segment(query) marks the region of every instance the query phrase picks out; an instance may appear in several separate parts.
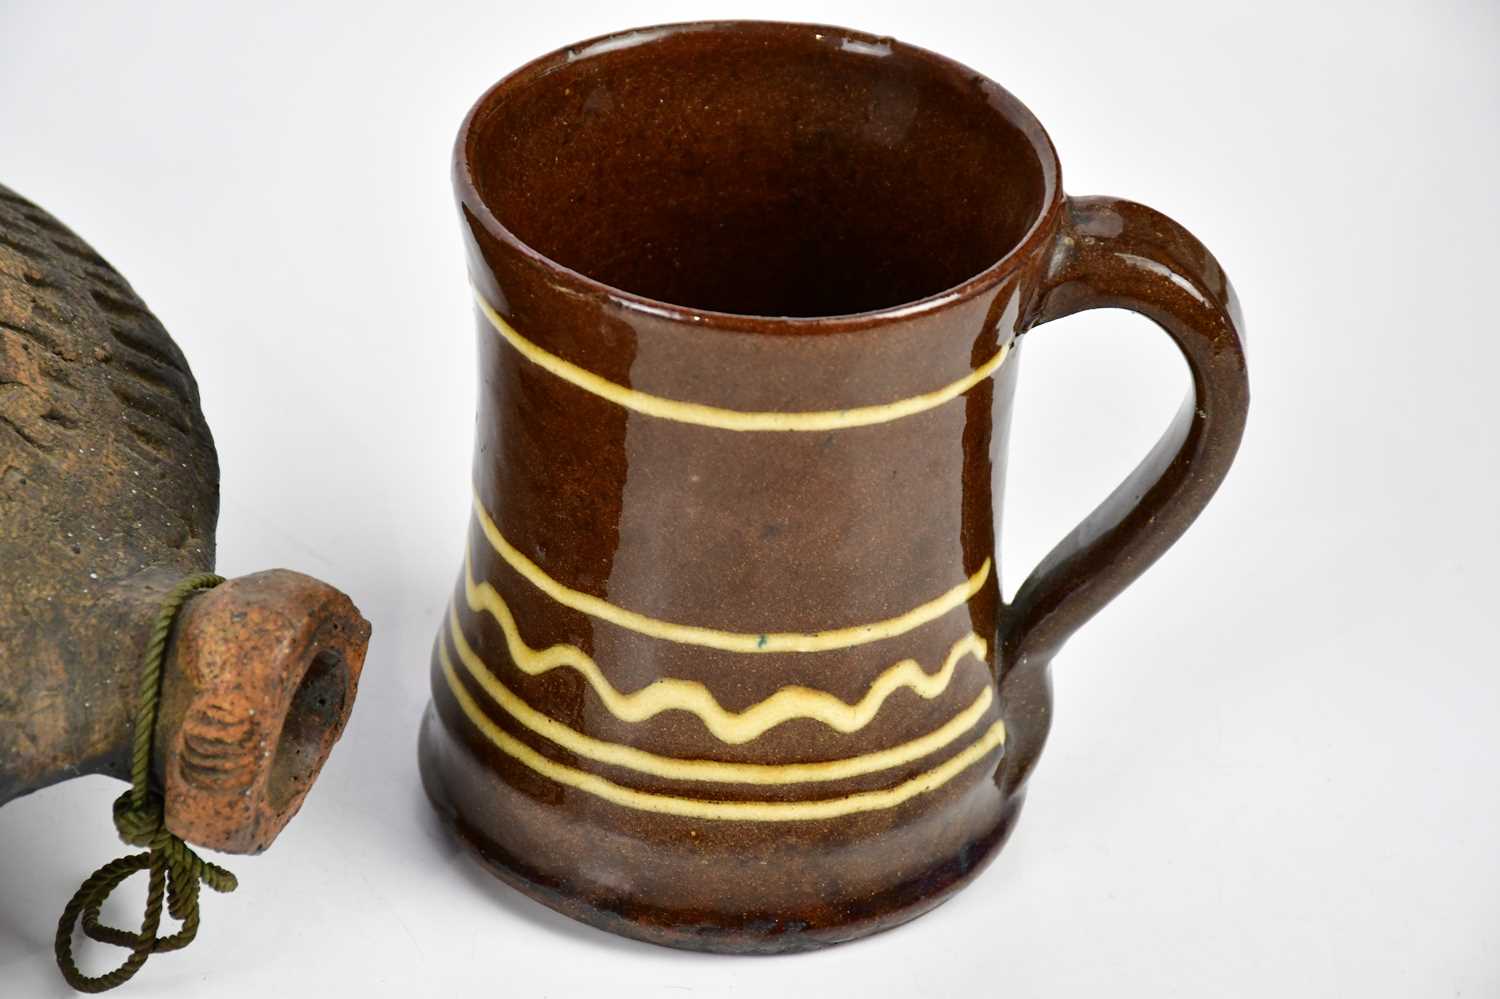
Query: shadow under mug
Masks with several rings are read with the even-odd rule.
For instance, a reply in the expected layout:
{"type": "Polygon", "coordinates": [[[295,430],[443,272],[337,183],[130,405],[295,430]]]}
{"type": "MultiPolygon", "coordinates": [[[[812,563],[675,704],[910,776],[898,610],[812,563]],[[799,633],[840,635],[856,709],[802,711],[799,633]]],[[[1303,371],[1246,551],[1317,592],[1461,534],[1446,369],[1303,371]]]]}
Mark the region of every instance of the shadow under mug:
{"type": "Polygon", "coordinates": [[[786,952],[855,938],[920,915],[973,878],[1005,841],[1050,724],[1049,663],[1069,635],[1152,563],[1189,526],[1225,476],[1241,436],[1249,400],[1239,310],[1225,273],[1193,235],[1152,209],[1112,198],[1064,196],[1055,151],[1037,120],[1005,90],[964,66],[913,46],[833,27],[738,21],[621,32],[545,56],[503,79],[477,102],[458,135],[453,171],[479,322],[480,398],[467,555],[433,652],[433,698],[419,740],[423,783],[440,813],[498,876],[553,908],[608,930],[673,946],[739,952],[786,952]],[[1179,414],[1144,462],[1003,603],[997,575],[997,515],[1022,333],[1078,310],[1125,307],[1152,318],[1183,351],[1193,386],[1179,414]]]}

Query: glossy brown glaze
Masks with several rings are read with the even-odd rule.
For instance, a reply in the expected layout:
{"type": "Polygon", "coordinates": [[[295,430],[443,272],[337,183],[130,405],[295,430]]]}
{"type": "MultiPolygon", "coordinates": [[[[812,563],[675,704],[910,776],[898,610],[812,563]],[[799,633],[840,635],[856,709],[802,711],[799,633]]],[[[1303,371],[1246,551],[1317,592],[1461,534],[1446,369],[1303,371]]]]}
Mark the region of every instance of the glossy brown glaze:
{"type": "Polygon", "coordinates": [[[1066,638],[1183,532],[1223,477],[1241,433],[1247,397],[1237,308],[1222,272],[1194,238],[1158,214],[1127,202],[1063,197],[1055,154],[1039,123],[1005,91],[964,67],[913,47],[832,27],[725,22],[627,32],[544,57],[502,81],[475,105],[457,141],[455,178],[479,315],[481,402],[466,560],[434,651],[432,706],[423,722],[420,761],[429,796],[466,842],[505,880],[557,909],[615,932],[682,947],[743,952],[793,951],[862,936],[927,911],[976,874],[1008,835],[1051,715],[1046,666],[1066,638]],[[1005,447],[1023,332],[1047,320],[1090,307],[1129,307],[1156,319],[1182,346],[1195,387],[1180,417],[1144,464],[1003,606],[995,566],[1005,447]]]}

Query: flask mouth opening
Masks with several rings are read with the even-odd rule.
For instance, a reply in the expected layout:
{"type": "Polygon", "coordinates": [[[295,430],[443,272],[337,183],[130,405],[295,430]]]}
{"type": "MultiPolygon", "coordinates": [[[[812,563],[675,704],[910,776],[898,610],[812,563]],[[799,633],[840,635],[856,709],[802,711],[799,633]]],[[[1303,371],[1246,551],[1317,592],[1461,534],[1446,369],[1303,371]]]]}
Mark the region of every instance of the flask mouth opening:
{"type": "Polygon", "coordinates": [[[188,843],[230,853],[258,853],[266,849],[295,814],[324,766],[351,713],[371,628],[345,594],[313,578],[286,570],[274,570],[233,579],[191,600],[183,609],[169,655],[155,745],[168,829],[188,843]]]}

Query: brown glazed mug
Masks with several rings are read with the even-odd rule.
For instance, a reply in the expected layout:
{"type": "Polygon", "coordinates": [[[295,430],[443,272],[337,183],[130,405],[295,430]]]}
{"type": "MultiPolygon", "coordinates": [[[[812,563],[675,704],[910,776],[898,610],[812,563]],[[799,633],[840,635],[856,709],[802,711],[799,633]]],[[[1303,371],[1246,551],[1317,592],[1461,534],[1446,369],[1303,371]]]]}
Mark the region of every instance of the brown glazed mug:
{"type": "Polygon", "coordinates": [[[1223,270],[1196,238],[1157,211],[1113,198],[1064,196],[1055,151],[1037,120],[1006,91],[968,68],[918,48],[836,27],[746,22],[686,24],[619,33],[545,56],[500,81],[474,105],[457,139],[454,174],[479,322],[480,400],[467,555],[433,652],[433,699],[422,726],[419,757],[426,790],[445,820],[500,878],[553,908],[612,932],[670,945],[728,952],[794,951],[858,937],[921,915],[975,876],[1007,838],[1050,723],[1049,663],[1067,638],[1181,536],[1223,480],[1241,436],[1249,402],[1239,306],[1223,270]],[[1132,475],[1003,602],[997,572],[998,509],[1022,334],[1063,316],[1091,308],[1126,308],[1150,317],[1178,344],[1192,371],[1192,391],[1163,438],[1132,475]]]}

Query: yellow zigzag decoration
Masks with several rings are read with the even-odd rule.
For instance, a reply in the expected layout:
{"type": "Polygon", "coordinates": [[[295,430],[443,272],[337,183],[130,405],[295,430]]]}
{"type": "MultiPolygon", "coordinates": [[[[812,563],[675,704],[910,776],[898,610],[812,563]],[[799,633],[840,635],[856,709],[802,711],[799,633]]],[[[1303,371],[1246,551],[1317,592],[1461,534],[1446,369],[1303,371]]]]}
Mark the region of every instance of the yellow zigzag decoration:
{"type": "Polygon", "coordinates": [[[616,606],[596,596],[575,590],[556,580],[518,550],[503,536],[475,491],[473,502],[475,517],[491,546],[511,568],[554,600],[574,610],[650,637],[737,653],[815,652],[852,647],[903,634],[939,618],[972,598],[986,583],[992,564],[989,558],[969,579],[936,598],[898,616],[873,623],[810,633],[739,633],[663,621],[616,606]]]}
{"type": "Polygon", "coordinates": [[[888,422],[929,410],[958,397],[994,373],[1007,358],[1012,343],[1003,344],[995,355],[963,377],[939,389],[888,403],[824,411],[743,411],[661,397],[615,383],[547,351],[515,330],[475,288],[475,301],[494,330],[525,358],[562,380],[629,410],[678,422],[731,431],[778,431],[804,432],[838,430],[888,422]]]}
{"type": "MultiPolygon", "coordinates": [[[[471,677],[505,711],[531,731],[584,758],[666,779],[765,785],[834,781],[890,769],[921,758],[947,746],[980,721],[993,701],[993,689],[986,685],[972,703],[940,727],[918,738],[884,750],[836,760],[789,764],[761,764],[675,758],[590,737],[535,709],[507,687],[492,673],[462,633],[455,608],[450,607],[450,632],[455,651],[471,677]]],[[[459,683],[446,643],[440,637],[438,645],[439,661],[451,688],[459,683]]]]}
{"type": "Polygon", "coordinates": [[[915,659],[904,659],[879,674],[861,701],[851,705],[826,692],[802,686],[788,686],[741,712],[726,711],[701,682],[662,678],[631,694],[620,693],[606,678],[595,661],[576,646],[559,644],[537,651],[523,641],[509,607],[490,583],[474,581],[471,564],[466,558],[465,593],[470,611],[486,611],[501,625],[512,661],[528,675],[538,675],[566,665],[586,678],[609,711],[623,721],[641,722],[669,709],[695,713],[715,737],[728,744],[741,744],[792,718],[814,718],[845,734],[861,729],[877,714],[887,697],[898,689],[909,688],[925,699],[934,699],[947,688],[959,661],[968,654],[984,663],[988,643],[973,632],[955,642],[938,672],[928,675],[915,659]]]}
{"type": "Polygon", "coordinates": [[[942,763],[892,787],[828,799],[801,801],[714,801],[649,792],[623,786],[601,776],[556,762],[500,728],[480,707],[449,667],[446,674],[451,691],[464,714],[495,746],[530,769],[561,784],[587,792],[622,807],[701,820],[776,821],[810,821],[891,808],[945,785],[1006,741],[1004,723],[997,720],[978,738],[942,763]]]}

